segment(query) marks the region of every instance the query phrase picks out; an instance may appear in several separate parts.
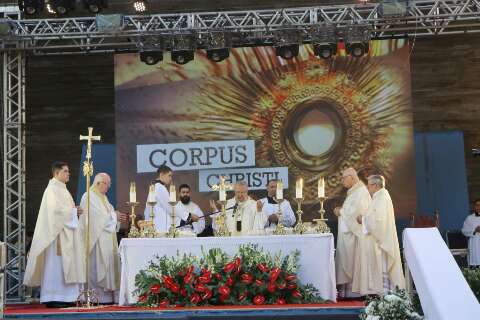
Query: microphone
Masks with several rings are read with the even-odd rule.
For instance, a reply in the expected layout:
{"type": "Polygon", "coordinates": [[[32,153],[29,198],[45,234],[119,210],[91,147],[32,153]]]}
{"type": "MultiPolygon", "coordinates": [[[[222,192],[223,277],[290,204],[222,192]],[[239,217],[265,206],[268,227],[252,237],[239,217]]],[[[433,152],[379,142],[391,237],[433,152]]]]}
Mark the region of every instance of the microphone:
{"type": "MultiPolygon", "coordinates": [[[[242,228],[242,221],[237,219],[239,218],[237,216],[236,226],[236,230],[237,232],[241,232],[242,228]]],[[[234,207],[233,205],[233,209],[232,216],[235,217],[237,209],[238,209],[238,203],[235,203],[234,207]]]]}

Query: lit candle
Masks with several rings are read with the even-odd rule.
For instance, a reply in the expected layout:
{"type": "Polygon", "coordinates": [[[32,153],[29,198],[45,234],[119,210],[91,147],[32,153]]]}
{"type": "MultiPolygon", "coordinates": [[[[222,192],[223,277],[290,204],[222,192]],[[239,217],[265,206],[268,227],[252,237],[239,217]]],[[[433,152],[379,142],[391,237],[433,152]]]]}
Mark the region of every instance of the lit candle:
{"type": "Polygon", "coordinates": [[[136,187],[135,182],[131,182],[130,184],[129,201],[131,203],[135,203],[136,201],[136,187]]]}
{"type": "Polygon", "coordinates": [[[156,202],[155,193],[155,188],[153,184],[151,186],[150,184],[149,192],[147,200],[147,202],[156,202]]]}
{"type": "Polygon", "coordinates": [[[303,178],[298,178],[296,182],[296,198],[299,199],[303,198],[303,178]]]}
{"type": "Polygon", "coordinates": [[[276,194],[276,199],[278,200],[282,200],[283,198],[283,183],[282,181],[278,181],[277,183],[276,194]]]}
{"type": "Polygon", "coordinates": [[[219,201],[226,201],[226,193],[225,182],[225,178],[226,177],[222,176],[220,178],[219,196],[219,201]]]}
{"type": "Polygon", "coordinates": [[[171,202],[176,202],[176,192],[175,185],[173,184],[170,185],[169,200],[171,202]]]}
{"type": "Polygon", "coordinates": [[[325,182],[323,177],[318,180],[318,198],[324,198],[325,196],[325,182]]]}

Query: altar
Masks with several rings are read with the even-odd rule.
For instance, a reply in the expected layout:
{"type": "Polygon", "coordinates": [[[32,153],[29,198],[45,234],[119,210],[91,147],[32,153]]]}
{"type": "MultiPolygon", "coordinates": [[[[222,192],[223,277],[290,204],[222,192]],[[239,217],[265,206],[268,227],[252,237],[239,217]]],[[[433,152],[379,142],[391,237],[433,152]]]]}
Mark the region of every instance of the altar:
{"type": "Polygon", "coordinates": [[[334,239],[332,234],[309,234],[305,235],[282,235],[260,236],[225,237],[185,238],[123,238],[120,245],[121,269],[121,281],[119,299],[119,305],[129,305],[137,302],[137,298],[132,294],[135,289],[135,277],[139,271],[147,267],[148,263],[156,256],[173,256],[188,254],[201,255],[202,250],[207,251],[213,248],[219,248],[229,254],[233,255],[237,252],[240,245],[249,244],[258,244],[262,248],[272,253],[282,252],[282,254],[288,254],[296,250],[300,250],[298,278],[304,284],[310,283],[318,289],[320,296],[324,299],[336,302],[336,288],[334,254],[334,239]]]}

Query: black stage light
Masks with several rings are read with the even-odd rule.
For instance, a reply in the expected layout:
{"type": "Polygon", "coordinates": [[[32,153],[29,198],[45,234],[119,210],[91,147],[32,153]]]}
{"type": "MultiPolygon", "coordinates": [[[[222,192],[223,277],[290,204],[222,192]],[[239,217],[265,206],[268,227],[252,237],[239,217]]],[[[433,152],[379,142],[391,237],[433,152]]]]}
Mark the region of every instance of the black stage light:
{"type": "Polygon", "coordinates": [[[33,15],[38,13],[42,11],[44,7],[44,0],[19,0],[18,3],[19,9],[28,15],[33,15]]]}
{"type": "Polygon", "coordinates": [[[140,60],[146,64],[149,65],[154,65],[163,60],[163,52],[161,51],[156,50],[152,50],[150,51],[141,51],[140,54],[140,60]]]}
{"type": "Polygon", "coordinates": [[[75,1],[73,0],[50,0],[51,11],[52,9],[54,13],[55,13],[59,15],[63,15],[67,13],[69,11],[74,9],[75,7],[75,1]]]}
{"type": "Polygon", "coordinates": [[[289,44],[291,45],[281,46],[275,47],[276,53],[276,55],[281,57],[285,59],[291,59],[299,55],[299,45],[297,44],[289,44]]]}
{"type": "Polygon", "coordinates": [[[89,10],[90,12],[95,13],[95,14],[100,12],[103,9],[108,7],[108,1],[106,0],[83,0],[85,8],[89,10]]]}
{"type": "Polygon", "coordinates": [[[133,5],[133,9],[134,7],[135,12],[139,13],[143,13],[147,11],[148,7],[147,1],[145,0],[134,0],[133,5]]]}
{"type": "Polygon", "coordinates": [[[215,62],[220,62],[228,58],[230,53],[230,52],[228,48],[225,48],[221,49],[213,49],[207,50],[207,58],[215,62]]]}
{"type": "Polygon", "coordinates": [[[328,59],[335,55],[337,50],[337,44],[335,43],[326,43],[322,44],[315,44],[313,48],[314,48],[314,54],[319,57],[323,59],[328,59]]]}
{"type": "Polygon", "coordinates": [[[175,61],[177,64],[181,64],[182,65],[194,60],[194,51],[190,50],[180,50],[178,51],[172,51],[171,54],[171,60],[175,61]]]}

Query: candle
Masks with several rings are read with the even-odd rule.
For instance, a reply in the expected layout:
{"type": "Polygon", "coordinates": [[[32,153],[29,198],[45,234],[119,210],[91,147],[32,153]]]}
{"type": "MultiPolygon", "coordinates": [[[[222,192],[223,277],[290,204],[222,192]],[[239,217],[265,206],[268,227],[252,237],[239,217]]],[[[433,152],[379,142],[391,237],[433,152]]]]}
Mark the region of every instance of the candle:
{"type": "Polygon", "coordinates": [[[296,182],[296,198],[299,199],[303,198],[303,178],[298,178],[296,182]]]}
{"type": "Polygon", "coordinates": [[[219,201],[226,201],[226,194],[225,181],[225,177],[223,176],[220,177],[219,195],[219,201]]]}
{"type": "Polygon", "coordinates": [[[131,182],[130,184],[129,201],[131,203],[135,203],[136,201],[136,187],[135,182],[131,182]]]}
{"type": "Polygon", "coordinates": [[[155,193],[155,188],[153,184],[151,186],[150,184],[149,192],[147,200],[147,202],[156,202],[155,193]]]}
{"type": "Polygon", "coordinates": [[[169,198],[169,202],[176,202],[176,191],[175,186],[176,185],[172,184],[170,186],[169,198]]]}
{"type": "Polygon", "coordinates": [[[325,182],[323,177],[321,177],[318,181],[318,198],[324,198],[325,196],[325,182]]]}
{"type": "Polygon", "coordinates": [[[277,183],[276,194],[276,199],[278,200],[282,200],[283,198],[283,183],[282,181],[278,181],[277,183]]]}

